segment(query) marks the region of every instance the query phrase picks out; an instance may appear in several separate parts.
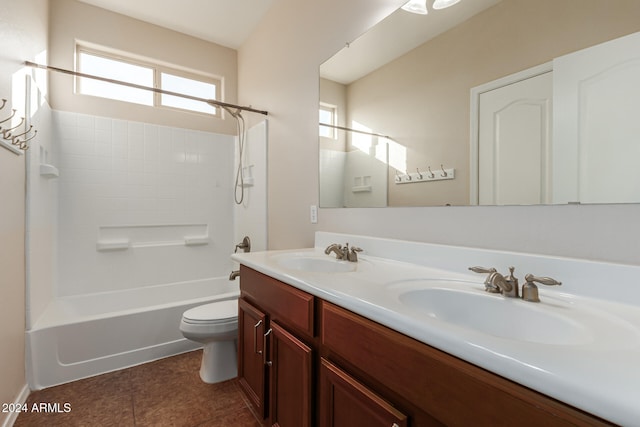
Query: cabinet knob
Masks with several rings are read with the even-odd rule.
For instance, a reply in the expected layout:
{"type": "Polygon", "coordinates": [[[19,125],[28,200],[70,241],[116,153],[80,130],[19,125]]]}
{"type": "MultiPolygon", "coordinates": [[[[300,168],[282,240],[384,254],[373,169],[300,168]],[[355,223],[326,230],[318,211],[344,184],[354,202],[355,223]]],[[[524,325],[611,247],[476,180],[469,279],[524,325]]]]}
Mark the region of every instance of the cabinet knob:
{"type": "Polygon", "coordinates": [[[396,423],[394,422],[391,427],[401,427],[396,423]]]}

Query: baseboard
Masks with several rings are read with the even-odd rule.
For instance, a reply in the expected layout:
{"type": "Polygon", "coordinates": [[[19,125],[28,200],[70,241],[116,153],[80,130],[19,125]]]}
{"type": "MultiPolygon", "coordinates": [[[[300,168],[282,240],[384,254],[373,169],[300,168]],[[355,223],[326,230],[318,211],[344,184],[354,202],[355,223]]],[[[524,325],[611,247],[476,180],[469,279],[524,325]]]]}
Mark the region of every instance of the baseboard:
{"type": "MultiPolygon", "coordinates": [[[[29,387],[25,384],[16,398],[14,402],[15,406],[19,406],[25,403],[30,393],[29,387]]],[[[19,412],[9,412],[7,417],[2,424],[2,427],[12,427],[17,419],[19,412]]]]}

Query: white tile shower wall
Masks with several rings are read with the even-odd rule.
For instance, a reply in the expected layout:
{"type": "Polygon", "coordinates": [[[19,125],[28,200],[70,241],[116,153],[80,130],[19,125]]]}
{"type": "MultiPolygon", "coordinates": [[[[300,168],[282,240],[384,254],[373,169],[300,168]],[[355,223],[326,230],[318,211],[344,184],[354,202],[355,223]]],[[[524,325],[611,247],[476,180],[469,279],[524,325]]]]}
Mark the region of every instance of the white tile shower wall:
{"type": "Polygon", "coordinates": [[[231,264],[229,256],[233,249],[233,208],[232,195],[233,136],[209,133],[65,112],[54,112],[60,156],[59,201],[59,274],[57,295],[71,295],[132,288],[228,275],[231,264]],[[97,251],[96,246],[100,227],[122,226],[123,230],[156,226],[184,226],[193,224],[205,224],[210,241],[205,245],[187,246],[176,241],[157,241],[140,245],[133,243],[127,250],[97,251]]]}

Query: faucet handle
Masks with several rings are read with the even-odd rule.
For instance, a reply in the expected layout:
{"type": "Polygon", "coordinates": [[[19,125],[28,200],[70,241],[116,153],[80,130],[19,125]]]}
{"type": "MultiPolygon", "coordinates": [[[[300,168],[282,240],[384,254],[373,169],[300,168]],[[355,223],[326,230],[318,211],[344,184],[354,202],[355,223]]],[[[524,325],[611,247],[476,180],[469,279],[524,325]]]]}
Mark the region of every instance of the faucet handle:
{"type": "Polygon", "coordinates": [[[534,282],[550,286],[558,286],[562,284],[561,282],[554,279],[550,277],[538,277],[528,273],[525,277],[526,282],[523,286],[522,291],[522,296],[523,300],[531,302],[539,302],[538,288],[534,282]]]}
{"type": "Polygon", "coordinates": [[[531,274],[527,274],[524,279],[528,282],[535,282],[546,285],[551,286],[558,286],[562,284],[561,282],[554,279],[550,277],[541,277],[535,276],[531,274]]]}
{"type": "Polygon", "coordinates": [[[357,253],[362,251],[362,249],[358,247],[354,246],[352,246],[349,252],[347,249],[347,252],[346,259],[351,262],[356,262],[358,261],[358,257],[357,253]]]}
{"type": "Polygon", "coordinates": [[[494,268],[489,268],[478,266],[474,266],[476,267],[469,267],[468,269],[476,273],[484,273],[489,274],[497,272],[498,271],[494,268]]]}

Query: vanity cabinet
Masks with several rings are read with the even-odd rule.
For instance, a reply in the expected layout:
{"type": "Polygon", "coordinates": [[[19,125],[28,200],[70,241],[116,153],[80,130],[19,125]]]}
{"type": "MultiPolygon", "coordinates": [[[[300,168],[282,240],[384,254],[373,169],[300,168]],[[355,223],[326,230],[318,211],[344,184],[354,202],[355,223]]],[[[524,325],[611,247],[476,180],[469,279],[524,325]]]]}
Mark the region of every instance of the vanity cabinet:
{"type": "Polygon", "coordinates": [[[267,425],[299,427],[318,425],[322,427],[392,427],[489,425],[494,426],[589,426],[610,425],[604,421],[450,355],[336,305],[320,299],[245,266],[241,266],[241,290],[239,326],[239,363],[238,372],[242,388],[267,425]]]}
{"type": "Polygon", "coordinates": [[[412,419],[411,425],[436,425],[459,426],[479,425],[502,426],[588,426],[609,425],[601,420],[438,350],[335,305],[323,301],[321,307],[321,344],[325,353],[349,370],[351,374],[372,389],[383,390],[388,399],[408,413],[412,419]]]}
{"type": "Polygon", "coordinates": [[[313,376],[313,365],[315,353],[314,306],[314,297],[308,294],[249,268],[241,266],[241,297],[239,301],[239,333],[238,370],[239,384],[266,425],[285,427],[308,427],[312,426],[312,406],[314,385],[313,376]]]}

